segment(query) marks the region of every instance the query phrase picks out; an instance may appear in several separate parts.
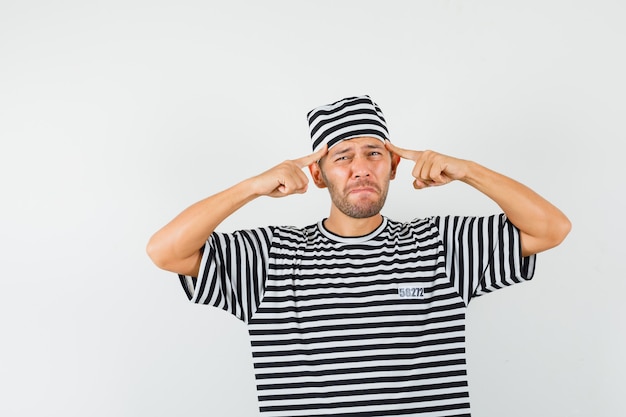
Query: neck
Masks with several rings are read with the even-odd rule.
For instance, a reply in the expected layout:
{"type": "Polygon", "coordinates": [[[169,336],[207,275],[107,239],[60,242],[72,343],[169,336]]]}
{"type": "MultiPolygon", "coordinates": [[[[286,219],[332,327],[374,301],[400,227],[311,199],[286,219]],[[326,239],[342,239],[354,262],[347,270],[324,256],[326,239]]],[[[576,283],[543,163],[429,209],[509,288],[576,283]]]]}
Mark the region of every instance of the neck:
{"type": "Polygon", "coordinates": [[[383,218],[380,213],[368,218],[353,218],[346,215],[333,207],[329,216],[324,222],[324,225],[327,230],[337,235],[345,237],[350,237],[363,236],[369,234],[381,225],[383,218]]]}

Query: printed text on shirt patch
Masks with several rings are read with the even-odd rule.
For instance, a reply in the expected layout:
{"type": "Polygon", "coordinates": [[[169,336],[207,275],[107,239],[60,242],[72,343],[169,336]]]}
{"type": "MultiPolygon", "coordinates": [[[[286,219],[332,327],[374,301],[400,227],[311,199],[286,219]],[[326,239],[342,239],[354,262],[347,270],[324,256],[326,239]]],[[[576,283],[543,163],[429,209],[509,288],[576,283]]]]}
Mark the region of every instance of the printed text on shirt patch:
{"type": "Polygon", "coordinates": [[[424,287],[419,287],[407,285],[403,285],[398,287],[398,293],[399,297],[403,298],[418,299],[424,298],[424,287]]]}

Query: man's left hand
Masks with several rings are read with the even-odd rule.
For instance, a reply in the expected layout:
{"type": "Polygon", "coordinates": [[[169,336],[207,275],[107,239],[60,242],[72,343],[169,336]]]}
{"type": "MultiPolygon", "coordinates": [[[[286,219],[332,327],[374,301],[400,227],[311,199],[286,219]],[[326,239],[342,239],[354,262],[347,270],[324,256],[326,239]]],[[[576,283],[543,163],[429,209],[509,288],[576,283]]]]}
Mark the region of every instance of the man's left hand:
{"type": "Polygon", "coordinates": [[[412,174],[415,179],[413,183],[414,188],[421,189],[433,186],[438,186],[447,184],[454,180],[462,180],[466,175],[469,161],[455,158],[429,150],[421,151],[403,149],[394,145],[389,141],[385,141],[385,145],[388,150],[404,159],[411,160],[415,163],[412,174]]]}

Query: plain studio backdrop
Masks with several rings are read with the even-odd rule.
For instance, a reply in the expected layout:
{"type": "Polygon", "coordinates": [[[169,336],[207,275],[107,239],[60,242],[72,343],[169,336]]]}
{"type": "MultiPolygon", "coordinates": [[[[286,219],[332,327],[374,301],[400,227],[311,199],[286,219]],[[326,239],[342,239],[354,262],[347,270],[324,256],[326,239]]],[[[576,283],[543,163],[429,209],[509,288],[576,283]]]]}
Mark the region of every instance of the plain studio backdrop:
{"type": "MultiPolygon", "coordinates": [[[[468,309],[468,347],[470,391],[475,416],[624,416],[625,332],[624,214],[623,155],[626,107],[626,7],[622,1],[176,1],[0,1],[0,264],[0,416],[252,416],[258,414],[246,326],[221,310],[188,303],[175,275],[155,268],[144,251],[150,235],[190,204],[283,161],[310,153],[306,113],[313,107],[353,95],[369,94],[384,110],[394,144],[411,149],[430,149],[475,161],[522,181],[560,207],[572,219],[573,231],[561,246],[540,255],[534,280],[475,300],[468,309]]],[[[399,221],[436,214],[493,214],[500,209],[483,195],[461,183],[418,192],[411,187],[411,163],[403,161],[383,213],[399,221]]],[[[329,215],[328,193],[311,186],[309,193],[282,199],[260,198],[242,209],[218,227],[222,231],[273,224],[305,226],[329,215]]]]}

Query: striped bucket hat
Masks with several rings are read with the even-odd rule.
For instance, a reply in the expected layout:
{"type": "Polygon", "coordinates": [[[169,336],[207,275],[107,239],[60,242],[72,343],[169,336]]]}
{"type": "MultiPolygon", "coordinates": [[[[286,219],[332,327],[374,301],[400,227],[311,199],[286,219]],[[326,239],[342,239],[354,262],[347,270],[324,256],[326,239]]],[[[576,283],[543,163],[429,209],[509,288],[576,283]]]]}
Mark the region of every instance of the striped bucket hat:
{"type": "Polygon", "coordinates": [[[383,114],[379,106],[367,95],[345,98],[330,104],[317,107],[310,111],[307,116],[312,143],[312,147],[314,152],[321,148],[324,144],[328,144],[329,149],[334,145],[344,140],[365,136],[374,137],[383,141],[388,140],[388,131],[383,114]]]}

